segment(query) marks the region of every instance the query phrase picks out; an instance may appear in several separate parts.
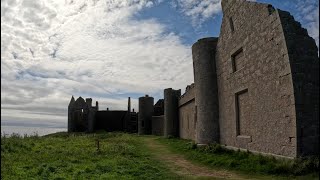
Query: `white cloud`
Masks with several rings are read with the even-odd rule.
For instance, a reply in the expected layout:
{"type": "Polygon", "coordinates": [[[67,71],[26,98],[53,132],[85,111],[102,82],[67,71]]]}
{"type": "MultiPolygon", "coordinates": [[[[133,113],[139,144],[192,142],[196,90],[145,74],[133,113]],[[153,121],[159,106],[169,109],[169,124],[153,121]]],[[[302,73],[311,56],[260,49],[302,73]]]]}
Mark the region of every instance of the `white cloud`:
{"type": "MultiPolygon", "coordinates": [[[[216,16],[221,13],[222,9],[221,4],[221,0],[200,0],[202,1],[196,0],[173,0],[175,1],[171,1],[171,6],[190,18],[191,18],[192,25],[195,27],[201,26],[204,22],[211,19],[212,20],[216,16]]],[[[256,2],[256,0],[248,0],[246,1],[256,2]]]]}
{"type": "MultiPolygon", "coordinates": [[[[144,8],[148,8],[159,2],[144,0],[112,1],[114,0],[101,1],[97,0],[93,1],[85,0],[80,1],[64,0],[33,1],[29,0],[3,0],[1,7],[1,97],[2,118],[9,120],[34,117],[34,121],[46,121],[58,119],[66,125],[67,121],[67,108],[71,95],[87,97],[92,97],[94,101],[98,100],[101,108],[120,109],[126,109],[127,99],[127,94],[149,94],[157,97],[162,96],[163,89],[169,87],[184,89],[186,85],[193,82],[191,49],[181,43],[179,37],[173,33],[166,33],[166,26],[153,19],[143,20],[134,19],[134,15],[144,8]]],[[[137,99],[133,99],[133,108],[137,109],[137,99]]]]}
{"type": "Polygon", "coordinates": [[[202,0],[200,1],[196,0],[174,0],[176,1],[172,1],[172,7],[173,7],[181,11],[182,13],[191,18],[192,24],[194,26],[199,26],[205,21],[211,18],[213,18],[221,12],[221,0],[202,0]]]}

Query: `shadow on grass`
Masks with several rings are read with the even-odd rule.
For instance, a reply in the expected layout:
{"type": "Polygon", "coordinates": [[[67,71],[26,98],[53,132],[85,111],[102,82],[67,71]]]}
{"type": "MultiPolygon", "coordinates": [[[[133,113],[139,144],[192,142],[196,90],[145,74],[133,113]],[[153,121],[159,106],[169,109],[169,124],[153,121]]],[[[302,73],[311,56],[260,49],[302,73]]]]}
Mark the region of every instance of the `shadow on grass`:
{"type": "Polygon", "coordinates": [[[287,176],[303,176],[307,175],[310,176],[319,177],[319,156],[315,156],[302,158],[298,158],[293,160],[289,159],[277,159],[272,156],[265,156],[254,154],[248,151],[247,152],[230,150],[223,147],[218,144],[211,144],[207,146],[199,147],[193,142],[189,140],[185,140],[174,138],[158,138],[157,140],[164,144],[168,145],[171,150],[177,153],[182,154],[188,159],[193,161],[199,163],[212,167],[216,167],[229,169],[247,173],[248,174],[260,174],[264,175],[287,176]]]}

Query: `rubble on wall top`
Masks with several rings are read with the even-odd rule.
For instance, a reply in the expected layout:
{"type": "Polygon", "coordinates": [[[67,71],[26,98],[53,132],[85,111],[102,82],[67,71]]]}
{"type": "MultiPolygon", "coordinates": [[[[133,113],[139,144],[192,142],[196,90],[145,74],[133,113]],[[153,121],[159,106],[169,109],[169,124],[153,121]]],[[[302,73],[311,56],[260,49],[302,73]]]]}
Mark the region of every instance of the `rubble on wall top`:
{"type": "Polygon", "coordinates": [[[186,90],[185,88],[185,93],[182,95],[181,95],[179,99],[183,98],[189,91],[195,87],[195,85],[193,82],[191,85],[187,85],[186,90]]]}

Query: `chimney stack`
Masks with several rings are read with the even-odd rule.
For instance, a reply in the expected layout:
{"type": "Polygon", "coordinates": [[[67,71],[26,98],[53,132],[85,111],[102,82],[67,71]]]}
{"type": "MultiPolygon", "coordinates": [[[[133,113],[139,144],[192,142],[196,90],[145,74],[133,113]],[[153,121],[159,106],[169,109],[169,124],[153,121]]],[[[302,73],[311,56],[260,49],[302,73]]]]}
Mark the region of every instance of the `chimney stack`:
{"type": "Polygon", "coordinates": [[[128,111],[130,114],[131,110],[131,100],[129,96],[128,98],[128,111]]]}

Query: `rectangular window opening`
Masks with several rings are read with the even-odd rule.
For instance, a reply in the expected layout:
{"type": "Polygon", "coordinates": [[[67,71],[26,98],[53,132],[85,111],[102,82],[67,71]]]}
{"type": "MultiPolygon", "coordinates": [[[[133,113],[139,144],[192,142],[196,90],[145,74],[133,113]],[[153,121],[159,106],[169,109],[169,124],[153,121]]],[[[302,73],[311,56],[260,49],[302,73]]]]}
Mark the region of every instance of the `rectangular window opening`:
{"type": "Polygon", "coordinates": [[[241,48],[231,55],[232,67],[233,72],[235,72],[240,69],[241,69],[244,64],[243,63],[241,58],[243,57],[243,49],[241,46],[241,48]]]}
{"type": "Polygon", "coordinates": [[[247,132],[247,129],[249,129],[245,109],[246,109],[245,105],[248,100],[248,89],[243,89],[245,90],[240,91],[235,94],[235,98],[236,122],[236,134],[237,136],[244,135],[249,135],[245,132],[247,132]]]}

